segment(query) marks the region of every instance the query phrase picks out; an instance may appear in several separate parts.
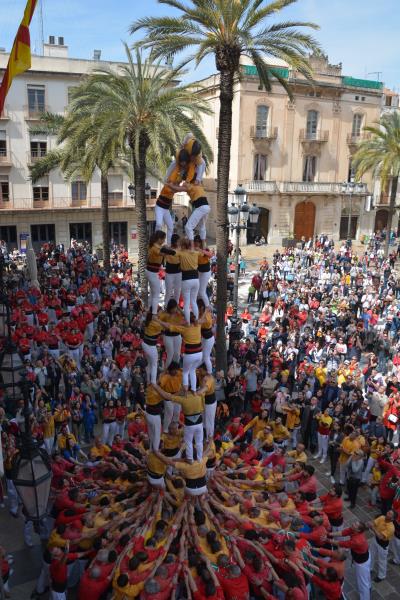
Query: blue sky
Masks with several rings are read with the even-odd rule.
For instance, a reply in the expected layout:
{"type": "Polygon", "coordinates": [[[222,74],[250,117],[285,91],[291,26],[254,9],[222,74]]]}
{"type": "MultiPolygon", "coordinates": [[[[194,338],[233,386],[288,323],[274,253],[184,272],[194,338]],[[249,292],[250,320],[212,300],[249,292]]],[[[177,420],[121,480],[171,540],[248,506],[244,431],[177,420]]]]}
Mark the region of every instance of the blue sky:
{"type": "MultiPolygon", "coordinates": [[[[297,4],[284,10],[280,19],[299,19],[318,23],[321,29],[316,35],[332,63],[343,62],[343,73],[357,77],[364,77],[373,72],[381,72],[380,78],[390,87],[400,88],[400,45],[399,41],[400,23],[400,0],[301,0],[297,4]]],[[[123,59],[122,41],[129,41],[128,28],[130,23],[139,17],[154,14],[167,14],[168,8],[154,0],[42,0],[44,17],[44,39],[51,35],[63,35],[70,48],[70,56],[89,58],[95,48],[102,49],[102,58],[112,60],[123,59]]],[[[25,4],[25,0],[0,0],[0,45],[10,50],[25,4]]],[[[38,15],[35,15],[31,28],[32,45],[39,49],[41,36],[38,15]]],[[[209,61],[190,74],[193,79],[200,79],[214,70],[214,65],[209,61]]],[[[368,78],[378,78],[375,73],[368,78]]]]}

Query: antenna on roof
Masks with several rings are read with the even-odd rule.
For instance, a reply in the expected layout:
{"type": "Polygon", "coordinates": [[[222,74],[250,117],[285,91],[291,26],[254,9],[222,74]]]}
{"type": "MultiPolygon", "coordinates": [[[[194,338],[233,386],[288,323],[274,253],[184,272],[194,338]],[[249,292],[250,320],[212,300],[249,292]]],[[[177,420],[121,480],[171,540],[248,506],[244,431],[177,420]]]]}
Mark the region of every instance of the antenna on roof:
{"type": "Polygon", "coordinates": [[[367,76],[374,75],[377,77],[377,81],[381,81],[381,78],[382,72],[376,71],[378,72],[372,72],[366,73],[367,76]]]}

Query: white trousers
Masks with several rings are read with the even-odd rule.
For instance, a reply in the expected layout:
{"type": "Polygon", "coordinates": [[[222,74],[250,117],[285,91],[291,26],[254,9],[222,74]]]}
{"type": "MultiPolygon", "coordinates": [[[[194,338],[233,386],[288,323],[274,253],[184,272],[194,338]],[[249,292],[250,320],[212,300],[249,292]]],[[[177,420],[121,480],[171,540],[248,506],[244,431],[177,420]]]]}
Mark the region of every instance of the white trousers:
{"type": "Polygon", "coordinates": [[[344,485],[346,481],[347,463],[339,463],[339,481],[341,485],[344,485]]]}
{"type": "Polygon", "coordinates": [[[146,412],[145,416],[148,430],[149,441],[150,443],[151,449],[155,450],[159,450],[161,435],[161,415],[151,415],[146,412]]]}
{"type": "Polygon", "coordinates": [[[196,370],[200,365],[202,361],[203,356],[201,352],[197,353],[191,354],[183,354],[183,369],[182,380],[183,386],[189,386],[189,380],[190,382],[190,388],[195,392],[197,388],[197,381],[196,370]]]}
{"type": "Polygon", "coordinates": [[[194,230],[197,226],[201,240],[206,240],[206,223],[208,215],[210,211],[210,205],[203,205],[193,211],[185,226],[185,232],[190,241],[194,239],[194,230]]]}
{"type": "Polygon", "coordinates": [[[165,224],[167,231],[166,236],[167,234],[167,245],[170,245],[174,226],[171,214],[169,210],[156,205],[155,208],[155,213],[156,223],[155,230],[163,230],[163,225],[165,224]]]}
{"type": "Polygon", "coordinates": [[[117,429],[116,434],[120,435],[122,439],[123,438],[124,438],[126,422],[124,421],[122,422],[117,422],[117,429]]]}
{"type": "Polygon", "coordinates": [[[189,279],[182,281],[182,293],[183,297],[184,305],[183,309],[186,322],[190,324],[190,307],[196,319],[197,319],[199,315],[197,303],[197,296],[199,288],[199,279],[189,279]]]}
{"type": "Polygon", "coordinates": [[[199,488],[191,488],[185,487],[186,494],[192,496],[199,496],[207,493],[208,489],[207,490],[207,486],[203,486],[199,488]]]}
{"type": "Polygon", "coordinates": [[[389,546],[393,554],[393,560],[395,564],[400,565],[400,540],[398,537],[394,536],[391,540],[389,544],[389,546]]]}
{"type": "Polygon", "coordinates": [[[8,506],[9,511],[16,515],[18,511],[19,505],[19,498],[14,484],[12,480],[7,478],[6,481],[7,486],[8,506]]]}
{"type": "Polygon", "coordinates": [[[157,346],[149,345],[142,341],[142,348],[147,361],[146,371],[147,377],[147,383],[151,383],[155,384],[157,379],[158,355],[157,346]]]}
{"type": "Polygon", "coordinates": [[[83,345],[81,345],[75,348],[71,348],[67,347],[67,352],[70,357],[76,364],[79,370],[80,368],[80,364],[81,358],[83,351],[83,345]]]}
{"type": "Polygon", "coordinates": [[[165,483],[164,477],[158,478],[160,479],[155,479],[151,477],[148,475],[147,477],[150,484],[151,485],[158,488],[165,489],[166,486],[165,483]]]}
{"type": "Polygon", "coordinates": [[[149,285],[150,291],[148,304],[152,311],[152,314],[157,314],[158,307],[160,298],[161,284],[160,279],[158,273],[154,273],[146,270],[146,275],[149,285]]]}
{"type": "Polygon", "coordinates": [[[208,283],[211,276],[211,271],[206,271],[208,272],[199,272],[199,285],[198,298],[202,299],[203,300],[206,307],[208,307],[210,303],[209,298],[206,291],[207,289],[208,283]]]}
{"type": "Polygon", "coordinates": [[[193,460],[193,441],[195,442],[198,461],[202,460],[203,452],[203,424],[201,423],[197,425],[184,425],[184,439],[186,447],[186,458],[189,460],[193,460]]]}
{"type": "Polygon", "coordinates": [[[49,354],[55,359],[56,359],[57,361],[60,356],[60,350],[58,349],[48,349],[49,354]]]}
{"type": "Polygon", "coordinates": [[[316,456],[321,456],[323,460],[326,460],[327,456],[329,437],[328,435],[322,435],[319,433],[317,434],[318,438],[318,455],[316,456]]]}
{"type": "Polygon", "coordinates": [[[102,438],[103,444],[105,444],[111,446],[113,442],[114,436],[116,435],[117,431],[117,426],[116,422],[111,422],[113,423],[103,423],[103,433],[102,438]]]}
{"type": "Polygon", "coordinates": [[[379,544],[377,542],[375,538],[371,541],[370,547],[371,561],[371,570],[373,570],[376,562],[377,562],[377,576],[381,579],[386,579],[388,553],[389,547],[384,548],[379,544]]]}
{"type": "Polygon", "coordinates": [[[207,370],[207,374],[212,374],[211,354],[214,346],[215,340],[214,336],[212,336],[212,337],[208,339],[202,338],[202,352],[203,362],[205,363],[207,370]]]}
{"type": "Polygon", "coordinates": [[[52,590],[50,592],[50,600],[66,600],[67,596],[66,597],[66,592],[56,592],[52,590]]]}
{"type": "Polygon", "coordinates": [[[53,450],[54,442],[54,435],[53,437],[47,438],[44,439],[44,443],[47,453],[51,456],[53,450]]]}
{"type": "Polygon", "coordinates": [[[165,368],[167,368],[173,360],[179,364],[180,360],[180,354],[182,342],[182,338],[181,335],[170,336],[164,335],[164,344],[166,352],[166,357],[165,368]]]}
{"type": "Polygon", "coordinates": [[[166,306],[170,299],[175,299],[178,304],[179,302],[182,285],[182,273],[166,273],[165,278],[165,296],[164,301],[166,306]]]}
{"type": "Polygon", "coordinates": [[[172,422],[178,423],[180,414],[181,408],[180,404],[170,401],[164,399],[164,407],[163,428],[163,432],[167,432],[169,427],[172,422]]]}
{"type": "Polygon", "coordinates": [[[46,562],[43,560],[40,574],[36,584],[36,591],[40,594],[44,594],[46,588],[50,586],[50,565],[46,562]]]}
{"type": "Polygon", "coordinates": [[[203,416],[205,430],[207,439],[213,438],[214,434],[215,415],[216,413],[217,403],[216,401],[211,404],[205,404],[203,416]]]}
{"type": "Polygon", "coordinates": [[[375,459],[374,459],[370,457],[369,456],[366,467],[362,475],[362,483],[367,483],[372,469],[375,463],[375,459]]]}
{"type": "Polygon", "coordinates": [[[356,584],[359,595],[359,600],[370,600],[371,592],[371,560],[369,557],[368,560],[361,564],[354,562],[352,564],[355,570],[356,580],[356,584]]]}

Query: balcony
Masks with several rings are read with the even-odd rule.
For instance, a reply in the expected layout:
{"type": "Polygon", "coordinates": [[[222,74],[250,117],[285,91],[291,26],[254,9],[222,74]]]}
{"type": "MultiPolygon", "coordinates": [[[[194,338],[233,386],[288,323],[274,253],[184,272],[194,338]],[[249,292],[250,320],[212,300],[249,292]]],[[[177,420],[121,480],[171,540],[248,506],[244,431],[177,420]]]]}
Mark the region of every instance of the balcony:
{"type": "Polygon", "coordinates": [[[357,134],[355,134],[351,133],[347,134],[347,144],[351,147],[355,147],[361,142],[370,139],[370,134],[361,132],[357,134]]]}
{"type": "Polygon", "coordinates": [[[308,182],[285,182],[282,184],[281,191],[283,193],[296,193],[319,194],[341,194],[341,184],[339,183],[308,182]]]}
{"type": "Polygon", "coordinates": [[[0,114],[0,121],[8,121],[10,118],[8,112],[6,108],[3,108],[3,110],[0,114]]]}
{"type": "Polygon", "coordinates": [[[1,149],[0,152],[0,167],[10,167],[12,166],[11,157],[7,150],[8,149],[1,149]]]}
{"type": "Polygon", "coordinates": [[[32,121],[36,121],[40,120],[40,119],[45,112],[48,112],[48,107],[44,105],[31,107],[32,106],[26,105],[23,107],[25,116],[25,120],[32,121]]]}
{"type": "Polygon", "coordinates": [[[273,181],[266,181],[251,180],[243,182],[243,184],[247,192],[252,193],[268,193],[272,194],[278,192],[277,182],[273,181]]]}
{"type": "MultiPolygon", "coordinates": [[[[68,210],[80,208],[87,209],[101,209],[101,197],[96,197],[74,200],[69,197],[60,197],[52,198],[51,194],[48,200],[41,199],[37,200],[30,198],[18,198],[0,202],[0,210],[34,210],[38,209],[61,210],[68,210]]],[[[135,205],[134,200],[129,197],[117,198],[111,193],[111,201],[109,201],[109,205],[110,209],[119,207],[126,208],[133,208],[135,205]]]]}
{"type": "Polygon", "coordinates": [[[250,131],[250,137],[254,140],[276,140],[278,136],[278,127],[259,127],[251,126],[250,131]]]}
{"type": "Polygon", "coordinates": [[[47,149],[43,149],[39,150],[32,150],[28,151],[27,156],[27,161],[30,165],[35,163],[42,158],[47,155],[47,149]]]}
{"type": "Polygon", "coordinates": [[[322,131],[321,130],[314,132],[309,132],[305,129],[301,129],[299,137],[300,141],[304,143],[311,142],[324,143],[328,141],[329,137],[329,131],[326,130],[322,131]]]}

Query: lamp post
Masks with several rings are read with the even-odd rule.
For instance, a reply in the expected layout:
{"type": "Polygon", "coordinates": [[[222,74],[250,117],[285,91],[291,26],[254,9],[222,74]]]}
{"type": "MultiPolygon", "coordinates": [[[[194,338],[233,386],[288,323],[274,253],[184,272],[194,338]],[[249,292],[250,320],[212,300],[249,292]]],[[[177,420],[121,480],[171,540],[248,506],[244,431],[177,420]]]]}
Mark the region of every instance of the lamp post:
{"type": "Polygon", "coordinates": [[[366,185],[363,183],[355,183],[354,177],[350,177],[350,181],[342,183],[341,187],[341,191],[342,195],[349,198],[349,210],[347,232],[347,239],[350,240],[351,238],[351,225],[353,209],[353,195],[365,193],[366,189],[366,185]]]}
{"type": "Polygon", "coordinates": [[[10,411],[14,412],[19,401],[23,398],[24,404],[24,425],[21,429],[17,441],[18,453],[12,465],[12,474],[11,478],[24,507],[26,519],[36,522],[40,521],[46,514],[51,482],[51,469],[49,457],[45,451],[40,449],[31,432],[30,383],[27,379],[23,363],[11,336],[11,323],[9,298],[3,276],[4,259],[0,255],[0,332],[1,340],[0,365],[0,386],[3,390],[10,411]]]}
{"type": "Polygon", "coordinates": [[[235,200],[228,209],[228,221],[231,233],[235,232],[236,236],[235,259],[235,272],[233,298],[233,306],[234,310],[233,319],[237,323],[238,311],[238,299],[239,277],[239,258],[240,236],[240,231],[247,231],[249,220],[251,224],[257,223],[260,210],[254,203],[250,208],[247,202],[247,191],[240,183],[234,192],[235,200]]]}
{"type": "Polygon", "coordinates": [[[131,182],[128,186],[128,189],[131,200],[134,201],[135,197],[135,187],[131,182]]]}

